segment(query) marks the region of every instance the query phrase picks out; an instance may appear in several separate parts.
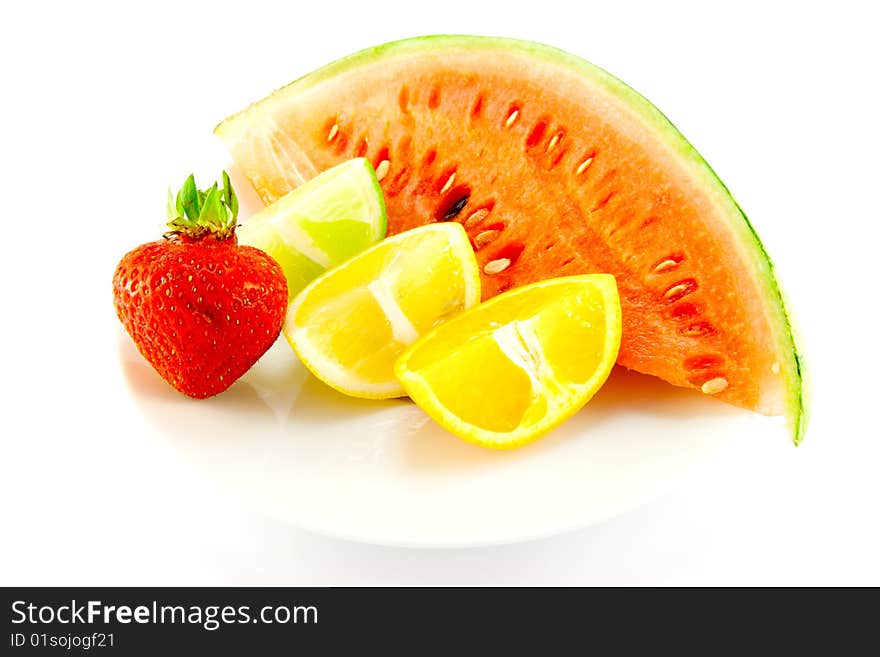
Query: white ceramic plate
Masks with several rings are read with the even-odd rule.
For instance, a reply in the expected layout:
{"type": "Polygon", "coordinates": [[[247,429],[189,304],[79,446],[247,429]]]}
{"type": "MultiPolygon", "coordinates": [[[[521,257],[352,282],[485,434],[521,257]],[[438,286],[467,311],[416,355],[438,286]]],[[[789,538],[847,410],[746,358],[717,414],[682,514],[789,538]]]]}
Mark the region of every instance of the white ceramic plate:
{"type": "MultiPolygon", "coordinates": [[[[251,370],[223,394],[209,400],[193,401],[174,391],[147,365],[120,327],[119,352],[130,389],[147,420],[192,464],[258,509],[296,525],[325,534],[373,543],[429,547],[485,545],[537,538],[592,524],[643,504],[679,481],[694,466],[735,435],[765,431],[779,435],[779,421],[738,410],[693,391],[677,389],[660,381],[618,368],[591,402],[573,418],[531,446],[508,452],[486,450],[462,441],[435,424],[409,400],[367,401],[347,397],[318,382],[298,361],[282,336],[251,370]]],[[[243,218],[258,207],[260,202],[234,169],[230,170],[242,203],[243,218]]]]}
{"type": "Polygon", "coordinates": [[[408,400],[370,401],[348,398],[326,386],[306,372],[282,337],[253,369],[223,394],[205,401],[189,400],[172,389],[150,368],[120,330],[120,356],[130,388],[148,422],[190,462],[260,510],[304,528],[334,536],[375,543],[426,547],[483,545],[536,538],[595,523],[642,504],[670,487],[723,442],[747,431],[779,431],[775,422],[619,368],[585,409],[535,444],[510,452],[489,451],[464,442],[439,427],[408,400]]]}

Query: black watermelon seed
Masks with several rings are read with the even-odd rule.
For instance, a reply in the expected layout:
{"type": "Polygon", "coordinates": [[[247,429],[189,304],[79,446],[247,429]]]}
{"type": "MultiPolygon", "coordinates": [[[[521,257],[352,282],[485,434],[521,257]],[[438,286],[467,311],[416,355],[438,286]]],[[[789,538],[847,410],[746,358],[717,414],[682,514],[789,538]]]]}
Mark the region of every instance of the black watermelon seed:
{"type": "Polygon", "coordinates": [[[454,219],[463,209],[467,204],[469,200],[469,196],[465,195],[453,203],[445,212],[442,217],[444,221],[448,221],[454,219]]]}

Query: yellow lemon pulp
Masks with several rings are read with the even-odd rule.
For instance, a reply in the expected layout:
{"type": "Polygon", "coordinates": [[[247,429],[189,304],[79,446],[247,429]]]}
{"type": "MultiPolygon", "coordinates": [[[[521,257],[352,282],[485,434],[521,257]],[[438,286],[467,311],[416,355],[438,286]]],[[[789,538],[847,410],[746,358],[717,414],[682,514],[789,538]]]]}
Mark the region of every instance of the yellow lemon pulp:
{"type": "Polygon", "coordinates": [[[603,384],[616,361],[621,335],[621,310],[615,279],[609,274],[596,274],[551,279],[506,292],[432,330],[404,352],[395,365],[395,372],[410,397],[441,425],[462,439],[485,447],[507,449],[531,443],[579,410],[603,384]]]}
{"type": "Polygon", "coordinates": [[[313,374],[335,389],[353,396],[369,398],[388,398],[406,395],[394,373],[394,362],[406,348],[440,323],[480,302],[480,286],[478,266],[466,233],[460,224],[452,222],[425,226],[388,238],[314,280],[294,299],[287,312],[284,333],[292,348],[313,374]]]}

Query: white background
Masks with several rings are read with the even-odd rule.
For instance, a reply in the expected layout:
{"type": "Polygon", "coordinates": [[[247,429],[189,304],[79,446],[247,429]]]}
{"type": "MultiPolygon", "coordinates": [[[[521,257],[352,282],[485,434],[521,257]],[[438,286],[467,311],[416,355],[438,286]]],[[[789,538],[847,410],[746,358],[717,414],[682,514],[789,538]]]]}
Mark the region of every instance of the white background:
{"type": "Polygon", "coordinates": [[[0,20],[3,223],[2,414],[0,584],[180,585],[539,584],[879,584],[880,431],[876,423],[880,185],[877,21],[863,3],[717,3],[447,2],[442,3],[302,2],[224,4],[29,4],[27,10],[5,3],[0,20]],[[137,242],[154,238],[164,212],[164,189],[190,171],[186,158],[223,117],[286,82],[351,51],[397,38],[438,32],[506,35],[551,43],[589,59],[625,80],[657,104],[699,149],[746,208],[777,265],[802,328],[814,378],[813,420],[803,447],[795,450],[782,435],[764,445],[725,449],[653,503],[595,527],[519,545],[442,551],[369,546],[320,537],[260,516],[184,463],[141,419],[126,390],[118,359],[118,328],[111,304],[110,281],[116,260],[137,242]]]}

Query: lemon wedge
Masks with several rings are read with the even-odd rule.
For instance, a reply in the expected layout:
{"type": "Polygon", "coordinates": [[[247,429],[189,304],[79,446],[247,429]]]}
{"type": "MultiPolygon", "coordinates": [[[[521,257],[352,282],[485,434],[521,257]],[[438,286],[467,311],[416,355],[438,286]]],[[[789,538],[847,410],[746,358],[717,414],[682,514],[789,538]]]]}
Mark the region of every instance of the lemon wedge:
{"type": "Polygon", "coordinates": [[[606,380],[617,358],[621,335],[621,310],[615,279],[609,274],[594,274],[551,279],[506,292],[454,318],[422,337],[402,354],[395,366],[396,375],[411,398],[438,423],[463,440],[488,448],[509,449],[528,444],[551,430],[584,406],[606,380]]]}
{"type": "Polygon", "coordinates": [[[343,393],[362,398],[392,398],[406,394],[394,374],[394,364],[399,355],[422,335],[449,318],[475,305],[480,299],[479,269],[466,232],[459,223],[450,222],[423,226],[386,239],[314,280],[293,301],[288,309],[283,331],[289,343],[304,364],[316,377],[343,393]]]}

